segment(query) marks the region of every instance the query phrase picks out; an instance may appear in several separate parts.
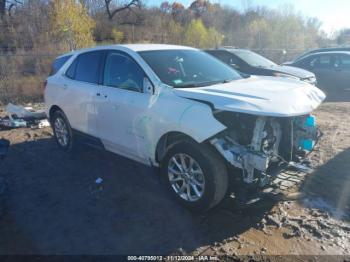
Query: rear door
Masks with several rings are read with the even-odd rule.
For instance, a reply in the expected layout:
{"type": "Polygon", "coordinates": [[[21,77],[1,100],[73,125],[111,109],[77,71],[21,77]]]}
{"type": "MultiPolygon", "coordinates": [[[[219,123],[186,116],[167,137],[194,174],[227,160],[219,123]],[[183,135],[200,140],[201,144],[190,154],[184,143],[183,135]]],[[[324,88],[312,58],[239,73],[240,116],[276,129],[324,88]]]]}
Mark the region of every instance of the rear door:
{"type": "Polygon", "coordinates": [[[65,95],[62,99],[64,105],[63,109],[69,120],[72,128],[87,134],[96,136],[96,122],[95,97],[98,90],[98,86],[100,79],[101,68],[104,51],[91,51],[79,55],[70,66],[66,72],[63,87],[65,95]]]}

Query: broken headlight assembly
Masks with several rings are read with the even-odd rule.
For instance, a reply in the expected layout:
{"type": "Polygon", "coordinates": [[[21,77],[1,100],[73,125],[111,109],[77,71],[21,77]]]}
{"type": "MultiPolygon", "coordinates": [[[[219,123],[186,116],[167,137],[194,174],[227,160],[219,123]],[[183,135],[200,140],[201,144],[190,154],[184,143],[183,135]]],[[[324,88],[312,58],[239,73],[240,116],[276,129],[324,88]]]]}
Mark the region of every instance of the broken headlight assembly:
{"type": "Polygon", "coordinates": [[[262,186],[267,184],[271,176],[273,167],[292,166],[305,171],[307,167],[302,166],[302,160],[308,153],[312,151],[320,136],[320,133],[316,126],[316,121],[315,117],[311,115],[288,118],[283,118],[259,116],[260,117],[241,114],[232,114],[226,113],[225,117],[222,115],[217,118],[229,128],[209,141],[230,164],[234,167],[242,170],[242,178],[245,183],[258,183],[262,186]],[[231,122],[229,119],[231,115],[231,122]]]}

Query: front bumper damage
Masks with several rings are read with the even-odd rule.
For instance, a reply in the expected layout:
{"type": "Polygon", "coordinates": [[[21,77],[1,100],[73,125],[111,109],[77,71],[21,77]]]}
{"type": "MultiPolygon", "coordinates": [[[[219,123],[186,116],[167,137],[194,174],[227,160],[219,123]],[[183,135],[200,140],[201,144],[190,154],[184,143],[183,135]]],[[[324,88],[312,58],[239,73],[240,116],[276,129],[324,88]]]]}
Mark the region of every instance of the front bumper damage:
{"type": "Polygon", "coordinates": [[[282,122],[275,118],[261,117],[257,117],[251,139],[251,143],[247,145],[243,145],[239,143],[228,133],[222,136],[211,139],[210,142],[227,161],[230,165],[241,170],[243,182],[250,184],[255,183],[262,187],[266,186],[270,182],[282,171],[288,168],[308,173],[313,170],[302,162],[306,155],[312,151],[321,134],[315,124],[315,117],[310,115],[306,116],[294,117],[287,120],[288,127],[282,128],[282,122]],[[287,152],[281,157],[281,151],[287,152]],[[270,142],[266,142],[269,137],[270,142]]]}
{"type": "Polygon", "coordinates": [[[254,171],[256,170],[264,173],[268,168],[270,160],[267,155],[252,151],[245,147],[240,145],[228,145],[226,140],[223,138],[218,139],[214,138],[211,142],[230,164],[237,168],[241,169],[243,172],[243,181],[247,183],[252,183],[254,180],[254,171]]]}

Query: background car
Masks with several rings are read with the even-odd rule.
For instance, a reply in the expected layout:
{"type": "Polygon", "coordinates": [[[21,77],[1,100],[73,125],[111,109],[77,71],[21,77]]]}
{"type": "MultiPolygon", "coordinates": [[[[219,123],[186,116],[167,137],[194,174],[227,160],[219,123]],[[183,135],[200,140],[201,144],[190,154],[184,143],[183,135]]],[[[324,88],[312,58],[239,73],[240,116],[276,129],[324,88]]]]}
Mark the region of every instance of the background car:
{"type": "Polygon", "coordinates": [[[306,52],[299,56],[293,61],[289,61],[282,64],[286,65],[290,65],[299,60],[307,56],[312,54],[324,52],[341,51],[350,51],[350,46],[346,47],[340,47],[324,48],[316,49],[306,52]]]}
{"type": "Polygon", "coordinates": [[[228,48],[220,48],[218,49],[204,50],[208,53],[214,56],[237,70],[242,73],[252,75],[276,76],[279,77],[294,77],[307,82],[311,84],[316,85],[316,78],[314,74],[308,71],[299,69],[295,67],[289,66],[283,66],[279,65],[268,59],[256,53],[249,50],[242,49],[228,48]]]}
{"type": "Polygon", "coordinates": [[[312,72],[316,75],[318,83],[318,87],[325,90],[329,92],[350,89],[350,52],[344,51],[335,51],[331,52],[322,52],[309,55],[292,63],[293,66],[302,68],[308,70],[312,72]]]}

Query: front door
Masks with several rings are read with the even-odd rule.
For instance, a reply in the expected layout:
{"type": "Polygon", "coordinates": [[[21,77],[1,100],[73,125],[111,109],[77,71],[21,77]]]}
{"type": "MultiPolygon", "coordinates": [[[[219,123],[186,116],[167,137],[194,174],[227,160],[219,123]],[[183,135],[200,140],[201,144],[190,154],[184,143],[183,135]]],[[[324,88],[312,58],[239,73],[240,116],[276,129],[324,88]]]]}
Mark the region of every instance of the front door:
{"type": "Polygon", "coordinates": [[[336,70],[336,65],[338,62],[339,64],[337,55],[333,54],[329,54],[325,53],[327,54],[322,54],[316,55],[314,59],[310,62],[310,67],[312,72],[315,73],[317,79],[318,87],[329,92],[333,92],[335,91],[339,88],[338,85],[337,76],[338,74],[336,70]]]}
{"type": "Polygon", "coordinates": [[[97,126],[99,134],[107,150],[144,162],[147,160],[145,137],[145,125],[147,125],[148,105],[151,95],[143,92],[143,81],[145,74],[139,65],[133,59],[123,52],[117,51],[109,51],[106,56],[103,77],[103,85],[100,90],[96,100],[97,112],[97,126]]]}

